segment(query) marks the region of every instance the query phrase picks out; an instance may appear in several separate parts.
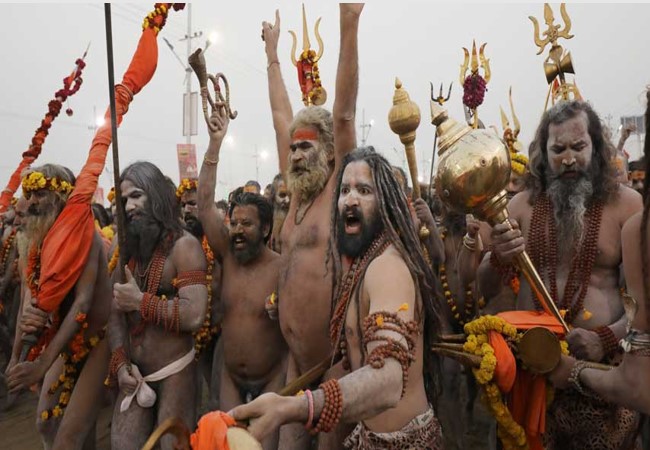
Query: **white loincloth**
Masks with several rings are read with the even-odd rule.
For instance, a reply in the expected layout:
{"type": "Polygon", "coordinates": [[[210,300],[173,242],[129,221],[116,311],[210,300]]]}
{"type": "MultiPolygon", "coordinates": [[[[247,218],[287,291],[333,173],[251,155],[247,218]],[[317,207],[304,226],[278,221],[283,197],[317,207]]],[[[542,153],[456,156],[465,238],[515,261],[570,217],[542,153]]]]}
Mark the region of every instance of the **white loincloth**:
{"type": "Polygon", "coordinates": [[[147,385],[147,382],[156,382],[167,378],[181,371],[189,365],[194,360],[195,354],[195,350],[193,347],[186,355],[157,371],[138,380],[138,383],[134,392],[123,399],[120,408],[120,412],[127,411],[135,397],[139,406],[146,408],[150,408],[155,404],[157,397],[155,392],[151,387],[147,385]]]}

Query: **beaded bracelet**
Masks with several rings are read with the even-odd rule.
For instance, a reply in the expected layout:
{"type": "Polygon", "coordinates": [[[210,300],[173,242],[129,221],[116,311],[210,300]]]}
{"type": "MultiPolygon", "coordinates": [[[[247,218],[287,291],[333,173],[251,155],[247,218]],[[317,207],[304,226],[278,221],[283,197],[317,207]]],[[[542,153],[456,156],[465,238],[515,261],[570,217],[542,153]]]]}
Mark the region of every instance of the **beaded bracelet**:
{"type": "Polygon", "coordinates": [[[602,326],[597,328],[593,331],[597,333],[601,342],[605,356],[609,356],[616,352],[619,346],[618,341],[616,337],[610,327],[606,326],[602,326]]]}
{"type": "Polygon", "coordinates": [[[315,427],[310,431],[313,436],[321,432],[329,433],[336,427],[342,415],[343,399],[341,388],[337,380],[332,379],[318,386],[324,391],[324,404],[318,421],[315,427]]]}

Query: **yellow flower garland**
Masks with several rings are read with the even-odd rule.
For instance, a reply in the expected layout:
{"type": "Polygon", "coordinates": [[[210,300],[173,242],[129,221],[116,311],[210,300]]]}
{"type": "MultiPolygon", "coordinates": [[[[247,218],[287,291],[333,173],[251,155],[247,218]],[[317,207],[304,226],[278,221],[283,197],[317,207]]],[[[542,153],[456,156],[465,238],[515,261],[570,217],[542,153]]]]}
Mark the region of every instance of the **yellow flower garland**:
{"type": "Polygon", "coordinates": [[[517,331],[515,327],[498,317],[487,315],[466,324],[464,330],[468,337],[463,347],[464,351],[482,357],[479,369],[472,369],[476,379],[483,389],[484,397],[488,407],[497,421],[498,425],[498,435],[505,450],[515,449],[522,450],[529,448],[525,431],[512,417],[509,410],[503,402],[500,390],[493,380],[497,362],[494,352],[488,341],[488,331],[495,331],[514,340],[517,336],[517,331]]]}
{"type": "Polygon", "coordinates": [[[181,180],[179,187],[178,187],[176,192],[176,196],[180,199],[184,192],[192,190],[197,190],[198,188],[198,182],[197,180],[193,180],[186,178],[185,178],[181,180]]]}
{"type": "Polygon", "coordinates": [[[47,188],[51,191],[59,192],[67,195],[74,189],[73,185],[64,180],[60,180],[56,177],[48,178],[41,172],[32,172],[22,179],[22,188],[24,193],[31,192],[47,188]]]}

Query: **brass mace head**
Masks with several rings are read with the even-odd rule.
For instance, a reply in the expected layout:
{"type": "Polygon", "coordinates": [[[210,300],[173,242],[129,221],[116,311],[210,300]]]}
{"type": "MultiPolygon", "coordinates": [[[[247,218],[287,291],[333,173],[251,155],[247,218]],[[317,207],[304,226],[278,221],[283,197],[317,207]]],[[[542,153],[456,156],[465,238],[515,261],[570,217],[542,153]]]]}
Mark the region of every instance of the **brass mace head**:
{"type": "Polygon", "coordinates": [[[415,132],[419,125],[421,117],[420,110],[417,104],[410,99],[409,95],[402,87],[402,82],[396,77],[395,84],[395,90],[393,98],[393,105],[390,110],[388,119],[391,130],[399,136],[401,142],[406,145],[414,142],[416,136],[415,132]]]}
{"type": "Polygon", "coordinates": [[[447,111],[432,100],[431,105],[432,124],[437,125],[439,162],[435,181],[436,191],[442,202],[452,210],[462,214],[470,213],[492,224],[502,222],[503,216],[507,202],[506,189],[510,175],[510,155],[503,141],[490,130],[474,129],[449,117],[447,111]]]}

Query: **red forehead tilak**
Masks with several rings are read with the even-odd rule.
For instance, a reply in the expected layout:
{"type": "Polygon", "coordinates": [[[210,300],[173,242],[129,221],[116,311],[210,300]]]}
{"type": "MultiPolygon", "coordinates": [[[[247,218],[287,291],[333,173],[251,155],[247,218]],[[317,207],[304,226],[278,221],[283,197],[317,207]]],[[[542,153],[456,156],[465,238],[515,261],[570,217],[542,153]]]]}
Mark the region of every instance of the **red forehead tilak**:
{"type": "Polygon", "coordinates": [[[318,140],[318,133],[314,129],[310,128],[298,128],[293,132],[292,139],[295,141],[305,141],[310,140],[314,141],[318,140]]]}

